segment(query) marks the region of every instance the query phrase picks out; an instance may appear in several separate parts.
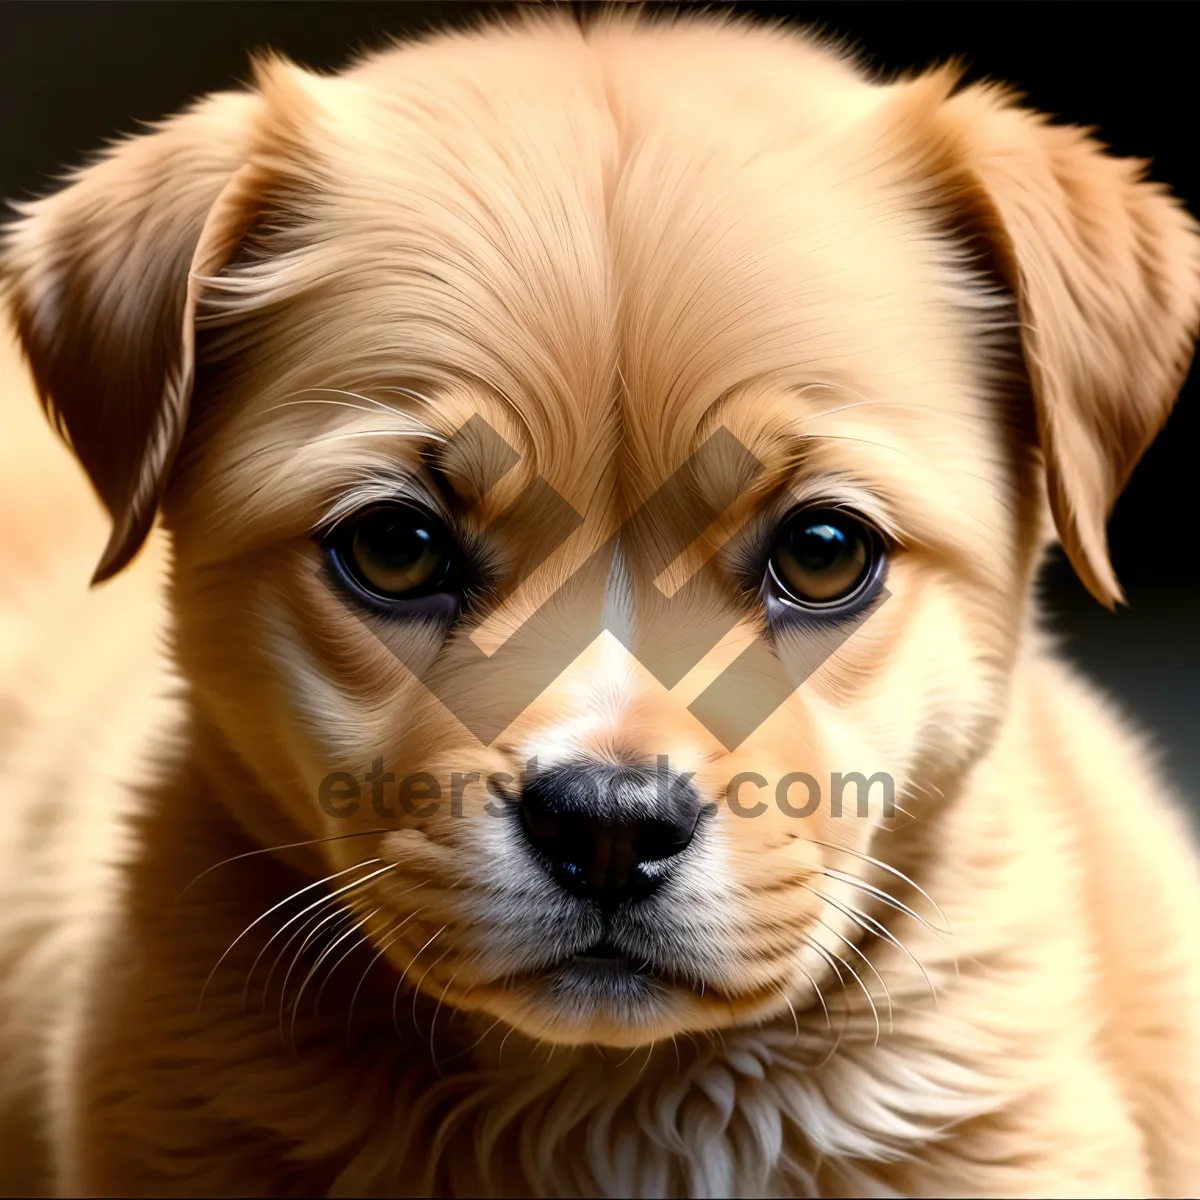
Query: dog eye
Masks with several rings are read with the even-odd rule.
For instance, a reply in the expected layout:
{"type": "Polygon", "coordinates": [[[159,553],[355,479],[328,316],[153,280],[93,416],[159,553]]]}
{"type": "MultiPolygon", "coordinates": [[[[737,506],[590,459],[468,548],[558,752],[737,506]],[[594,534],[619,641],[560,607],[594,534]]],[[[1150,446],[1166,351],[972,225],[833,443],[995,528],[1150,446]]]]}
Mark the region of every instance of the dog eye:
{"type": "Polygon", "coordinates": [[[877,579],[883,556],[883,548],[879,537],[872,528],[850,514],[835,509],[805,509],[792,514],[784,522],[777,533],[768,564],[768,584],[779,599],[794,606],[819,609],[840,606],[865,594],[873,580],[877,579]]]}
{"type": "Polygon", "coordinates": [[[433,515],[415,506],[393,504],[375,507],[339,526],[328,547],[332,562],[342,579],[369,600],[386,604],[458,591],[454,575],[454,541],[444,524],[433,515]]]}

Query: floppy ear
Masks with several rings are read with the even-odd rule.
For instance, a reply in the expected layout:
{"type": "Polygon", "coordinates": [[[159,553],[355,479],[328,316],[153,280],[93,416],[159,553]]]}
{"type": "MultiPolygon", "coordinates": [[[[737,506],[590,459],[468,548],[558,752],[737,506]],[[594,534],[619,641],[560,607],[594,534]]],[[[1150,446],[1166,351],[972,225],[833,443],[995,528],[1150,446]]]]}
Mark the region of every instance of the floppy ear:
{"type": "Polygon", "coordinates": [[[1123,597],[1109,559],[1105,523],[1133,468],[1166,420],[1190,364],[1200,305],[1200,240],[1196,223],[1162,187],[1144,180],[1144,162],[1112,157],[1084,129],[1050,125],[1045,117],[1018,107],[1012,94],[984,84],[968,88],[941,104],[936,117],[956,188],[955,204],[969,206],[973,226],[984,233],[1018,303],[1023,353],[1033,393],[1050,503],[1062,544],[1079,577],[1098,600],[1110,608],[1123,597]]]}
{"type": "Polygon", "coordinates": [[[217,94],[147,134],[122,142],[80,173],[60,193],[20,207],[21,217],[7,233],[0,266],[17,328],[46,409],[77,455],[113,520],[113,530],[92,582],[109,578],[129,561],[146,538],[187,421],[193,375],[193,318],[200,276],[213,274],[228,260],[252,216],[261,172],[248,164],[259,97],[249,93],[217,94]]]}

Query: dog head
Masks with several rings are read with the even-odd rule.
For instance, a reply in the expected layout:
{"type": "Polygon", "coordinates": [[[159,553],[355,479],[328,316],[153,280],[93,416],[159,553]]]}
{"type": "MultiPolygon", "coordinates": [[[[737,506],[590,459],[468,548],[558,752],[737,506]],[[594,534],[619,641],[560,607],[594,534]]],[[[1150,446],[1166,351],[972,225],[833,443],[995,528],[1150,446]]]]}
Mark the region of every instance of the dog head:
{"type": "MultiPolygon", "coordinates": [[[[330,78],[267,59],[251,92],[220,95],[109,152],[58,194],[30,205],[8,236],[6,274],[20,333],[44,398],[114,519],[98,580],[122,569],[160,512],[172,538],[177,657],[193,691],[196,721],[227,749],[235,816],[265,844],[316,840],[301,860],[416,989],[550,1040],[630,1045],[810,1007],[853,945],[923,898],[882,865],[877,834],[904,811],[936,843],[937,807],[991,743],[1022,641],[1036,562],[1054,533],[1099,601],[1118,600],[1104,522],[1131,469],[1166,418],[1189,361],[1199,299],[1195,226],[1175,202],[1080,131],[1052,125],[992,87],[957,88],[949,70],[883,86],[805,37],[706,20],[653,24],[616,20],[583,31],[565,22],[529,22],[395,48],[330,78]]],[[[933,851],[895,832],[888,853],[933,851]]]]}

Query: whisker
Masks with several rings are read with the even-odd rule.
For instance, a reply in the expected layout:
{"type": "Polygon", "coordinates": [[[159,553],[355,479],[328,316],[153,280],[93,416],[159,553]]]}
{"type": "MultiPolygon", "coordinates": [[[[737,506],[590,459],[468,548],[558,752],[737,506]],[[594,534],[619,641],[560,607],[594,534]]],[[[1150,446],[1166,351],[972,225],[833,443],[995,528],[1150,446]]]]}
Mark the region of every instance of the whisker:
{"type": "Polygon", "coordinates": [[[864,861],[908,884],[929,902],[946,927],[938,932],[952,934],[948,919],[939,905],[917,884],[907,875],[886,863],[862,852],[843,846],[825,842],[812,838],[805,838],[810,844],[845,853],[864,861]]]}
{"type": "Polygon", "coordinates": [[[938,929],[908,906],[897,900],[889,893],[864,881],[853,875],[833,868],[821,868],[820,873],[830,878],[847,884],[867,893],[887,906],[907,915],[932,932],[940,934],[944,932],[938,929]]]}
{"type": "MultiPolygon", "coordinates": [[[[943,938],[951,936],[948,932],[931,924],[885,891],[874,887],[852,875],[833,869],[822,868],[820,874],[851,885],[878,899],[884,904],[909,916],[936,935],[943,938]]],[[[949,949],[956,977],[960,974],[957,954],[951,945],[949,949]]]]}
{"type": "MultiPolygon", "coordinates": [[[[324,916],[320,908],[295,930],[278,952],[268,972],[264,986],[261,1012],[265,1013],[272,979],[287,951],[301,936],[304,940],[294,955],[282,982],[280,996],[280,1022],[284,1020],[284,1008],[288,982],[296,965],[306,949],[320,933],[329,931],[325,927],[335,920],[353,920],[353,911],[338,903],[335,897],[330,897],[325,907],[331,907],[336,911],[324,916]]],[[[369,877],[359,882],[366,883],[369,877]]]]}
{"type": "Polygon", "coordinates": [[[827,1029],[832,1031],[832,1023],[828,1007],[822,992],[815,978],[804,968],[796,964],[795,969],[799,971],[809,982],[812,986],[823,1011],[826,1021],[827,1029]]]}
{"type": "Polygon", "coordinates": [[[172,903],[174,905],[198,882],[211,872],[221,867],[246,858],[297,848],[354,837],[365,836],[370,834],[390,832],[385,826],[356,832],[311,839],[253,850],[232,856],[210,866],[194,877],[172,903]]]}
{"type": "MultiPolygon", "coordinates": [[[[331,924],[351,918],[352,914],[347,910],[335,902],[331,913],[321,917],[314,924],[297,949],[283,979],[280,994],[278,1028],[281,1042],[286,1048],[287,1042],[284,1031],[285,1007],[288,985],[295,968],[310,944],[323,933],[327,932],[331,924]]],[[[292,1030],[294,1036],[295,1024],[295,1011],[293,1007],[293,1017],[292,1030]]],[[[293,1054],[297,1050],[293,1039],[293,1054]]]]}
{"type": "MultiPolygon", "coordinates": [[[[325,914],[325,910],[332,907],[336,909],[336,903],[324,897],[316,911],[304,917],[283,943],[273,959],[264,984],[261,999],[260,1014],[265,1014],[267,1007],[269,991],[275,972],[282,957],[294,943],[308,931],[325,914]]],[[[244,982],[242,992],[242,1012],[248,1011],[250,990],[254,971],[270,943],[262,948],[244,982]]],[[[278,932],[271,940],[278,936],[278,932]]]]}
{"type": "Polygon", "coordinates": [[[823,947],[813,938],[803,935],[806,942],[815,950],[822,955],[833,969],[837,971],[836,963],[841,964],[853,977],[866,998],[873,1015],[875,1027],[875,1034],[874,1045],[878,1045],[881,1034],[881,1026],[878,1013],[872,997],[861,978],[844,959],[823,947]]]}
{"type": "Polygon", "coordinates": [[[450,952],[451,947],[447,947],[440,956],[431,963],[414,986],[412,1012],[414,1028],[419,1036],[420,1030],[417,1017],[417,1008],[421,985],[431,972],[450,952]]]}
{"type": "Polygon", "coordinates": [[[365,969],[352,995],[347,1017],[347,1039],[350,1035],[353,1015],[357,1000],[365,981],[373,967],[399,937],[405,925],[419,915],[425,909],[418,909],[407,917],[391,930],[384,934],[379,947],[365,969]]]}
{"type": "Polygon", "coordinates": [[[504,1048],[508,1039],[515,1030],[515,1026],[510,1026],[501,1042],[498,1052],[497,1059],[497,1069],[501,1068],[504,1048]]]}
{"type": "Polygon", "coordinates": [[[366,944],[370,944],[369,935],[363,935],[354,942],[339,957],[327,973],[320,987],[314,1000],[314,1015],[318,1015],[322,998],[335,973],[340,967],[357,949],[366,944]]]}
{"type": "Polygon", "coordinates": [[[887,1001],[889,1022],[889,1034],[894,1034],[894,1013],[892,997],[885,980],[870,960],[856,944],[848,939],[833,927],[818,917],[818,922],[858,956],[881,984],[887,1001]]]}
{"type": "MultiPolygon", "coordinates": [[[[293,1012],[293,1047],[295,1043],[294,1032],[297,1012],[302,995],[309,981],[322,962],[341,942],[368,923],[371,918],[381,911],[384,906],[380,905],[355,925],[343,933],[329,946],[325,948],[312,967],[297,996],[293,1012]]],[[[314,1009],[314,1017],[319,1009],[320,998],[333,973],[344,959],[359,945],[366,939],[361,939],[345,952],[330,971],[318,992],[314,1009]]],[[[396,900],[413,892],[424,886],[424,882],[419,882],[399,893],[396,900]]],[[[282,998],[286,991],[287,978],[284,979],[284,991],[281,995],[281,1019],[282,1017],[282,998]]],[[[365,882],[375,876],[371,875],[359,882],[365,882]]],[[[354,914],[347,912],[347,917],[354,914]]],[[[399,863],[392,866],[398,867],[399,863]]]]}
{"type": "Polygon", "coordinates": [[[479,1036],[471,1045],[460,1050],[442,1062],[448,1063],[469,1053],[476,1049],[496,1027],[504,1019],[498,1016],[479,1036]]]}
{"type": "Polygon", "coordinates": [[[448,926],[444,925],[436,931],[416,953],[399,977],[393,994],[392,1011],[393,1024],[398,1037],[402,1037],[396,1009],[400,991],[408,972],[423,952],[448,926]]]}
{"type": "MultiPolygon", "coordinates": [[[[328,946],[320,954],[310,970],[296,997],[292,1007],[291,1038],[294,1053],[296,1048],[295,1032],[300,1003],[305,989],[322,962],[342,941],[364,925],[383,908],[382,904],[376,908],[362,920],[341,934],[328,946]]],[[[329,922],[339,916],[344,919],[353,919],[353,912],[340,906],[341,912],[324,919],[310,933],[296,953],[283,981],[280,997],[280,1033],[283,1034],[284,1006],[288,983],[294,969],[307,947],[329,922]]],[[[381,870],[372,874],[357,882],[354,886],[360,886],[385,871],[381,870]]],[[[406,895],[424,885],[419,883],[399,894],[406,895]]],[[[391,869],[396,869],[400,864],[391,864],[391,869]]],[[[276,966],[282,955],[282,951],[276,960],[276,966]]],[[[270,974],[266,985],[269,989],[270,974]]],[[[264,992],[264,1007],[266,997],[264,992]]],[[[352,897],[350,902],[355,903],[352,897]]]]}
{"type": "MultiPolygon", "coordinates": [[[[286,953],[297,940],[304,937],[311,930],[318,929],[327,922],[347,913],[335,900],[329,899],[309,917],[298,925],[277,953],[268,972],[264,986],[260,1012],[265,1014],[269,997],[270,986],[276,972],[286,953]]],[[[283,1005],[283,994],[281,991],[280,1002],[281,1014],[283,1005]]],[[[246,985],[247,992],[249,987],[249,978],[246,985]]],[[[307,939],[301,949],[308,944],[307,939]]]]}
{"type": "MultiPolygon", "coordinates": [[[[231,952],[251,930],[277,910],[301,895],[365,865],[360,863],[322,878],[299,889],[274,905],[252,921],[234,940],[222,955],[209,973],[201,990],[197,1012],[202,1006],[207,989],[216,972],[231,952]]],[[[367,860],[373,862],[381,860],[367,860]]]]}
{"type": "MultiPolygon", "coordinates": [[[[800,1028],[797,1014],[794,1007],[781,983],[777,983],[776,987],[788,1008],[792,1017],[795,1031],[793,1040],[798,1041],[800,1037],[800,1028]]],[[[676,1045],[677,1070],[678,1072],[678,1048],[676,1045]]],[[[671,1040],[675,1041],[674,1036],[671,1040]]]]}
{"type": "Polygon", "coordinates": [[[849,1019],[849,1009],[848,992],[844,978],[832,955],[822,946],[813,939],[801,933],[802,940],[817,952],[834,973],[842,989],[844,1000],[842,1011],[843,1018],[839,1035],[839,1041],[849,1019]]]}
{"type": "Polygon", "coordinates": [[[938,994],[925,968],[906,946],[895,937],[884,925],[855,907],[817,890],[802,885],[819,897],[832,905],[868,932],[883,938],[902,952],[913,962],[924,979],[931,993],[936,1008],[938,1004],[938,994]]]}
{"type": "Polygon", "coordinates": [[[441,992],[431,1020],[429,1043],[431,1058],[435,1071],[440,1077],[444,1077],[436,1055],[435,1033],[437,1020],[447,994],[456,979],[463,969],[461,965],[450,978],[441,992]]]}
{"type": "MultiPolygon", "coordinates": [[[[318,909],[328,904],[338,896],[386,870],[393,869],[395,864],[388,865],[360,880],[355,881],[312,903],[293,916],[271,936],[259,952],[250,969],[243,992],[243,1000],[245,1001],[253,975],[259,963],[269,947],[288,927],[314,909],[318,909]]],[[[376,857],[359,863],[322,881],[323,884],[329,880],[381,861],[376,857]]]]}
{"type": "MultiPolygon", "coordinates": [[[[384,906],[378,906],[363,918],[342,933],[327,947],[319,955],[300,987],[293,1008],[292,1033],[292,1042],[295,1046],[295,1022],[305,990],[322,964],[338,946],[357,931],[362,929],[384,906]]],[[[314,1017],[319,1010],[320,991],[318,992],[314,1007],[314,1017]]],[[[334,971],[341,959],[334,966],[334,971]]]]}
{"type": "Polygon", "coordinates": [[[640,1080],[646,1069],[649,1065],[652,1059],[654,1051],[654,1042],[647,1043],[647,1052],[645,1061],[639,1069],[636,1080],[640,1080]]]}
{"type": "Polygon", "coordinates": [[[640,1048],[635,1045],[625,1057],[616,1064],[616,1069],[618,1070],[631,1060],[640,1048]]]}
{"type": "MultiPolygon", "coordinates": [[[[794,964],[794,969],[804,976],[811,984],[825,1016],[827,1031],[832,1034],[833,1028],[830,1013],[821,989],[814,976],[809,973],[806,969],[798,964],[794,964]]],[[[833,1043],[824,1058],[816,1065],[818,1069],[828,1063],[839,1048],[844,1030],[844,1023],[833,1038],[833,1043]]]]}

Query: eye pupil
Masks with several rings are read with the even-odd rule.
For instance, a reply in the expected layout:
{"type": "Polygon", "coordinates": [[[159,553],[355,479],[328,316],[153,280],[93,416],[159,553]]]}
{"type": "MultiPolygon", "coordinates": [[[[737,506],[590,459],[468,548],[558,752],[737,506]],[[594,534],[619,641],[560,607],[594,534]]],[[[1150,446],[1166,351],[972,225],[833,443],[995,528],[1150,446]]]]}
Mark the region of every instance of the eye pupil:
{"type": "Polygon", "coordinates": [[[774,576],[788,600],[801,605],[828,605],[845,599],[855,593],[867,580],[878,557],[877,540],[863,523],[848,514],[826,510],[799,512],[786,521],[777,538],[771,561],[774,576]]]}
{"type": "Polygon", "coordinates": [[[380,565],[396,570],[410,569],[435,547],[435,538],[430,530],[414,522],[407,524],[386,516],[383,520],[365,522],[355,531],[353,544],[356,555],[368,557],[380,565]]]}
{"type": "Polygon", "coordinates": [[[357,518],[334,546],[334,553],[342,569],[358,587],[376,597],[386,600],[407,599],[447,590],[451,563],[451,542],[449,534],[436,518],[415,508],[395,505],[372,510],[357,518]]]}
{"type": "Polygon", "coordinates": [[[827,523],[809,525],[800,529],[790,538],[789,553],[804,570],[815,571],[829,570],[848,552],[848,541],[845,531],[827,523]]]}

